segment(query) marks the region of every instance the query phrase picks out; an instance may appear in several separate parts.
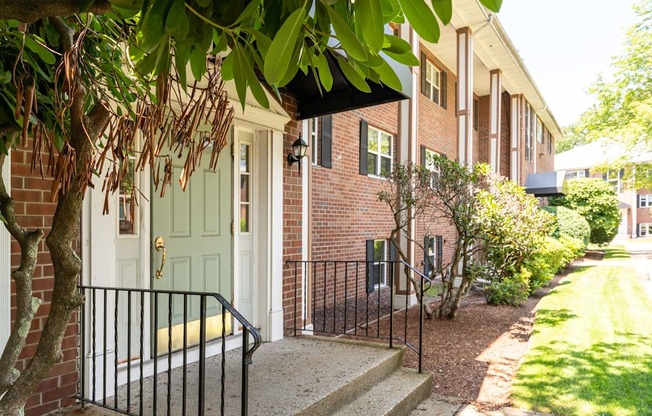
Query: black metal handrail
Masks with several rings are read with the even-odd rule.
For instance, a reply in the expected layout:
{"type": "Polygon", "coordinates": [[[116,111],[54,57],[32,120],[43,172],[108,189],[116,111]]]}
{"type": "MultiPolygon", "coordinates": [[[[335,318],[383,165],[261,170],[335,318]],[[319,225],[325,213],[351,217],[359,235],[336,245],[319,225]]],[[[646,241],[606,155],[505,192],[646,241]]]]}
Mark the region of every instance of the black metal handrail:
{"type": "Polygon", "coordinates": [[[219,293],[91,286],[78,286],[87,301],[80,308],[80,387],[76,398],[83,404],[89,403],[126,415],[161,414],[205,414],[207,394],[220,398],[220,415],[226,414],[227,388],[230,396],[240,394],[240,415],[248,415],[248,373],[253,354],[262,342],[259,332],[219,293]],[[233,334],[233,322],[242,327],[240,370],[233,374],[229,373],[227,365],[239,360],[226,352],[227,337],[233,334]],[[207,345],[212,338],[221,341],[219,368],[207,378],[207,345]],[[189,318],[193,312],[199,317],[194,321],[189,318]],[[150,310],[152,319],[146,319],[146,310],[150,310]],[[190,394],[191,388],[196,388],[196,394],[190,394]],[[219,385],[212,385],[218,376],[219,385]],[[164,380],[159,384],[159,375],[164,380]]]}
{"type": "MultiPolygon", "coordinates": [[[[418,371],[422,373],[423,327],[423,307],[420,308],[417,340],[411,340],[408,322],[408,309],[404,310],[402,322],[396,316],[395,300],[403,297],[407,306],[412,293],[408,280],[402,294],[395,291],[395,277],[400,268],[405,267],[414,272],[422,287],[425,281],[433,281],[405,261],[373,261],[339,260],[316,261],[286,261],[286,267],[293,271],[295,292],[293,310],[293,327],[288,329],[296,335],[299,331],[328,335],[344,335],[359,338],[369,338],[388,342],[390,349],[397,340],[416,353],[418,360],[418,371]],[[298,283],[306,275],[305,285],[298,283]],[[305,313],[301,308],[306,304],[305,313]],[[386,319],[387,325],[380,323],[386,319]]],[[[419,290],[419,304],[423,305],[423,290],[419,290]]]]}

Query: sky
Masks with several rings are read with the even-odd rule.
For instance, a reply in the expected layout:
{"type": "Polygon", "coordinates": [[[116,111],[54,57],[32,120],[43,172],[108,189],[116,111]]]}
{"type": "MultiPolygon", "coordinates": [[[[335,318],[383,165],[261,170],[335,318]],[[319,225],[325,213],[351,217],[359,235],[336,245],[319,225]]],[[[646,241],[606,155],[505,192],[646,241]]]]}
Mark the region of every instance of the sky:
{"type": "Polygon", "coordinates": [[[621,54],[626,30],[636,22],[636,16],[632,8],[635,0],[504,0],[498,16],[512,42],[516,47],[559,124],[564,127],[578,121],[581,114],[595,101],[586,91],[601,73],[608,77],[612,57],[621,54]]]}

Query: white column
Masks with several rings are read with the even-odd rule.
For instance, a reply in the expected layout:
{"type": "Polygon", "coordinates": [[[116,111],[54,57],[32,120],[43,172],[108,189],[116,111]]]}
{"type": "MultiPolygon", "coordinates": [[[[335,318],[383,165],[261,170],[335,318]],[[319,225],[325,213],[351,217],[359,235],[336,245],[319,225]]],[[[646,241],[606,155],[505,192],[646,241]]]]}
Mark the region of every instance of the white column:
{"type": "MultiPolygon", "coordinates": [[[[277,220],[283,218],[283,193],[283,165],[285,161],[283,150],[283,132],[273,130],[269,150],[271,161],[269,181],[271,199],[270,226],[270,277],[267,288],[269,307],[267,341],[274,341],[283,338],[283,297],[282,293],[283,287],[283,221],[277,220]]],[[[302,163],[310,163],[309,160],[302,163]]]]}
{"type": "Polygon", "coordinates": [[[495,69],[490,72],[490,123],[489,135],[491,147],[491,155],[490,162],[492,173],[500,173],[500,155],[501,151],[500,147],[501,135],[501,124],[502,102],[501,98],[502,88],[502,71],[499,69],[495,69]]]}
{"type": "MultiPolygon", "coordinates": [[[[11,325],[10,319],[11,297],[11,241],[10,236],[4,225],[0,224],[0,350],[4,348],[9,337],[11,325]]],[[[6,156],[2,171],[2,177],[4,178],[7,191],[10,192],[11,182],[11,156],[6,156]]]]}
{"type": "Polygon", "coordinates": [[[473,55],[473,47],[472,32],[469,27],[458,29],[457,34],[457,73],[458,77],[457,88],[457,106],[456,111],[458,122],[458,156],[460,164],[465,164],[469,166],[473,164],[473,55]]]}
{"type": "Polygon", "coordinates": [[[521,133],[520,125],[521,103],[521,95],[514,95],[510,97],[510,118],[511,116],[510,125],[510,179],[515,182],[519,183],[520,173],[520,155],[521,133]]]}

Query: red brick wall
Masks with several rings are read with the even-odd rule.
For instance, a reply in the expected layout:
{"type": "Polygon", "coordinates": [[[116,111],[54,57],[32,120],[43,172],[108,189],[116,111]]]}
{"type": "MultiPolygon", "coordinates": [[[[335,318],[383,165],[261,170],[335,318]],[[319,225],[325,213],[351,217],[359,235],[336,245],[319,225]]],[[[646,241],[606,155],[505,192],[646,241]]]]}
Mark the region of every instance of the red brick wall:
{"type": "Polygon", "coordinates": [[[503,92],[502,94],[501,129],[500,160],[500,174],[508,178],[510,177],[511,173],[511,138],[510,125],[511,121],[510,116],[510,107],[511,103],[510,94],[507,92],[503,92]]]}
{"type": "MultiPolygon", "coordinates": [[[[12,196],[16,201],[15,207],[18,222],[29,229],[39,228],[44,230],[46,236],[49,231],[56,204],[50,202],[50,180],[41,178],[39,174],[30,172],[30,163],[31,151],[21,148],[12,151],[11,159],[12,179],[11,177],[12,196]]],[[[63,361],[55,366],[37,389],[35,394],[28,400],[26,407],[26,415],[41,415],[62,407],[71,405],[73,401],[70,397],[77,392],[77,335],[76,314],[72,319],[63,342],[63,361]]],[[[51,292],[53,285],[53,269],[44,238],[39,245],[38,260],[34,273],[33,294],[44,301],[37,313],[18,363],[17,368],[21,371],[25,368],[35,351],[50,308],[51,292]]],[[[20,260],[20,250],[17,242],[12,240],[11,256],[12,268],[17,268],[20,260]]],[[[15,317],[15,286],[12,280],[12,322],[15,317]]],[[[31,143],[27,146],[31,150],[31,143]]]]}
{"type": "MultiPolygon", "coordinates": [[[[296,163],[291,166],[284,162],[283,186],[283,262],[291,260],[301,260],[302,242],[302,200],[303,196],[301,176],[297,169],[296,163]]],[[[294,269],[284,267],[283,278],[283,303],[285,327],[292,327],[294,317],[294,293],[301,290],[301,279],[297,279],[297,287],[295,287],[294,269]]],[[[285,127],[285,133],[283,141],[284,150],[282,154],[287,155],[292,151],[291,146],[301,132],[302,123],[294,119],[297,109],[297,100],[287,94],[283,96],[283,107],[293,119],[285,127]]],[[[303,164],[310,163],[304,159],[303,164]]],[[[296,309],[301,310],[300,303],[296,309]]]]}
{"type": "Polygon", "coordinates": [[[478,162],[490,164],[490,142],[489,138],[490,130],[489,132],[490,120],[490,96],[483,96],[478,99],[479,103],[479,135],[479,140],[476,141],[477,155],[473,162],[478,162]]]}

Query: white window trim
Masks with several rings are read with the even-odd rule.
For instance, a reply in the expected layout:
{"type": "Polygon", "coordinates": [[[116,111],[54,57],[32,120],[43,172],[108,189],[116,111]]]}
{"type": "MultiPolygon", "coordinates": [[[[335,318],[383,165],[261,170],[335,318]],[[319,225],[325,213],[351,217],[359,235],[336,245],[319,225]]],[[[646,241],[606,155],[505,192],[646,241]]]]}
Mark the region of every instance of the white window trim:
{"type": "Polygon", "coordinates": [[[319,145],[319,138],[318,134],[319,128],[319,118],[315,117],[307,120],[308,124],[309,144],[311,155],[311,159],[312,165],[319,165],[319,157],[318,153],[319,145]]]}
{"type": "Polygon", "coordinates": [[[441,104],[441,71],[433,64],[429,61],[426,61],[426,68],[425,81],[427,88],[427,95],[430,100],[439,105],[441,104]],[[436,74],[436,82],[434,82],[433,77],[434,79],[436,74]]]}
{"type": "Polygon", "coordinates": [[[565,176],[566,180],[581,179],[586,178],[586,173],[584,169],[579,169],[581,170],[570,170],[566,171],[565,176]]]}
{"type": "Polygon", "coordinates": [[[651,235],[652,229],[652,223],[640,223],[639,226],[639,236],[642,237],[648,237],[651,235]]]}
{"type": "Polygon", "coordinates": [[[639,196],[639,203],[638,207],[641,208],[652,208],[652,194],[643,194],[639,196]]]}
{"type": "Polygon", "coordinates": [[[440,153],[431,150],[425,147],[425,168],[432,173],[431,180],[431,187],[434,188],[436,187],[436,178],[437,180],[441,171],[433,165],[431,161],[431,157],[437,155],[435,156],[440,156],[440,153]]]}
{"type": "MultiPolygon", "coordinates": [[[[393,168],[394,154],[394,135],[390,133],[380,129],[368,125],[367,134],[367,151],[368,155],[373,153],[377,158],[378,162],[376,168],[377,168],[375,172],[368,171],[368,175],[374,177],[378,178],[382,178],[382,168],[381,157],[389,157],[390,161],[390,172],[393,168]],[[385,155],[381,156],[381,142],[380,138],[383,133],[390,137],[390,151],[389,155],[385,155]],[[373,131],[378,133],[378,148],[372,151],[371,147],[369,145],[369,138],[373,131]]],[[[370,159],[367,157],[367,161],[370,159]]]]}

